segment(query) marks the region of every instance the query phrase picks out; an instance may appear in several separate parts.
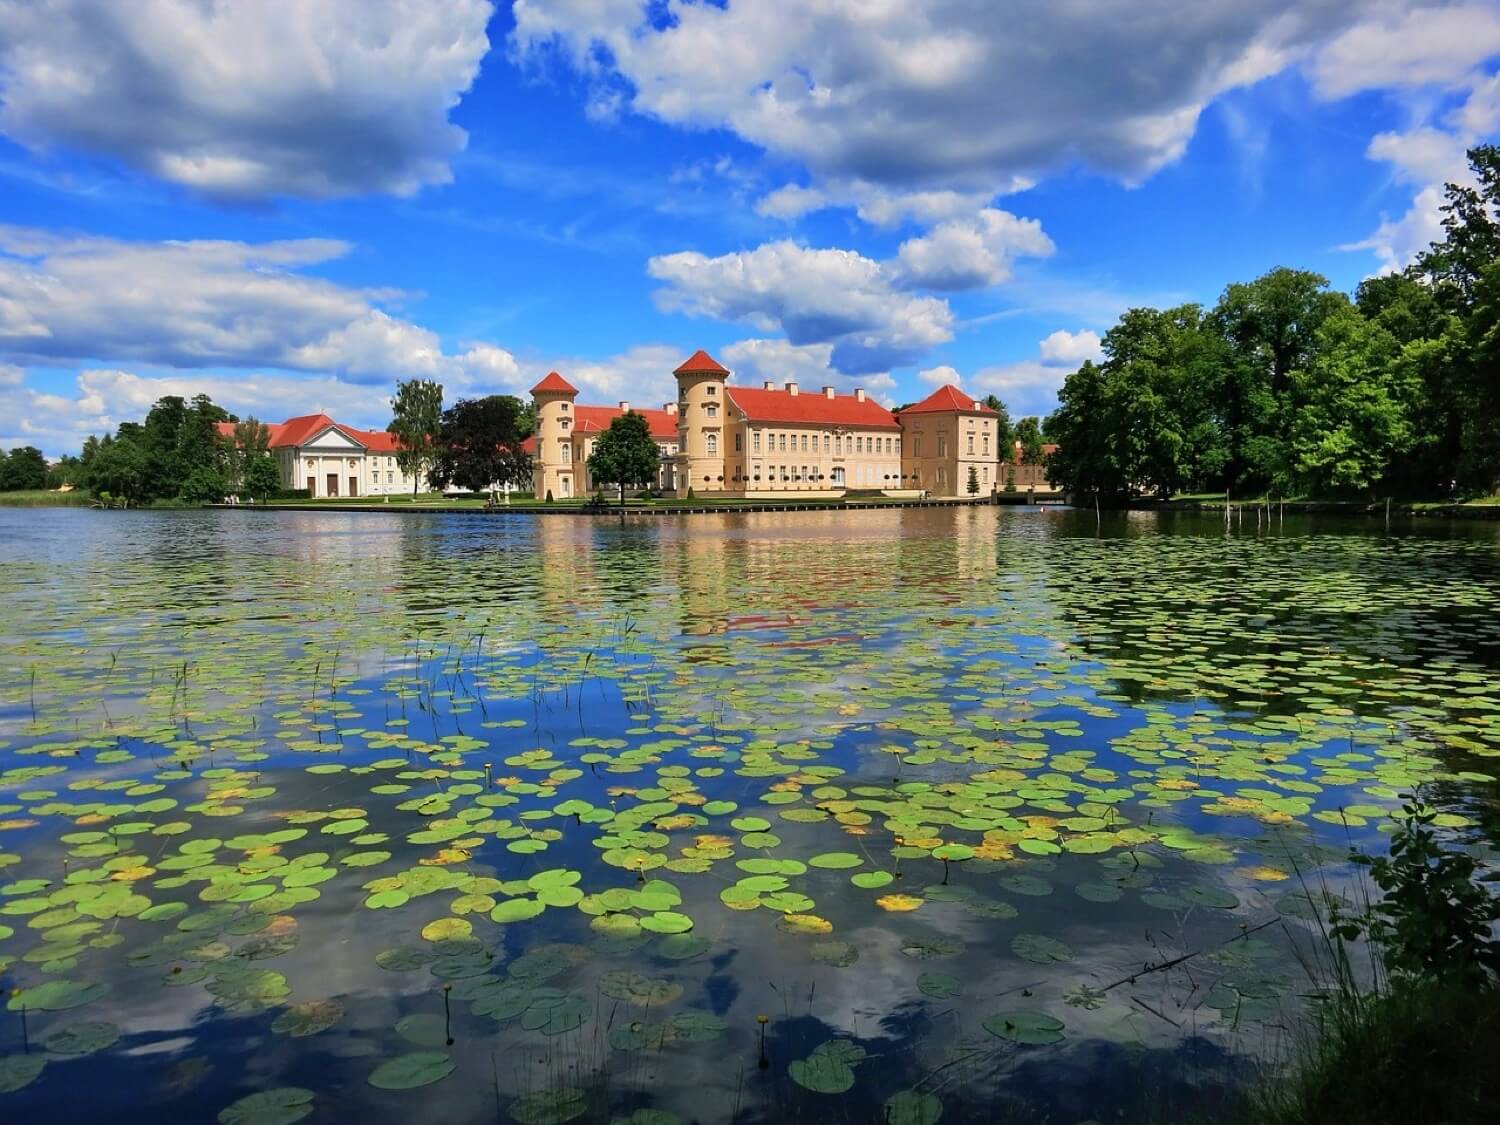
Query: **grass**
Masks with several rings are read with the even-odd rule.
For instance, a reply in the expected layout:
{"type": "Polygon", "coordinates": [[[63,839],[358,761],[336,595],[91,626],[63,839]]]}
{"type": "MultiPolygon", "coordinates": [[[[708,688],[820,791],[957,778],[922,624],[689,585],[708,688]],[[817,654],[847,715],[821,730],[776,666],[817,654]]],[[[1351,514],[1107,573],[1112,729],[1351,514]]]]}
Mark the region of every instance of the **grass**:
{"type": "Polygon", "coordinates": [[[45,490],[23,490],[19,491],[0,492],[0,506],[27,507],[88,507],[92,501],[91,496],[83,490],[62,493],[45,490]]]}
{"type": "Polygon", "coordinates": [[[1312,1125],[1324,1122],[1352,1125],[1430,1122],[1464,1125],[1495,1121],[1500,1098],[1500,998],[1494,989],[1478,990],[1425,979],[1369,994],[1340,989],[1324,1001],[1317,1031],[1300,1048],[1301,1057],[1285,1079],[1269,1081],[1253,1093],[1249,1121],[1257,1125],[1312,1125]]]}

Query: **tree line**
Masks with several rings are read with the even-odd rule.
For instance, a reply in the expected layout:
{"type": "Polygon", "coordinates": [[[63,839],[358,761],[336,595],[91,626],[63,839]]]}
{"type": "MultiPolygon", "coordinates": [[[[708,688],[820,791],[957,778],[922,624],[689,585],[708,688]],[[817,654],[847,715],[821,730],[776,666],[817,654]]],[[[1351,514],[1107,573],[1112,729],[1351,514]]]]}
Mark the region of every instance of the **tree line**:
{"type": "Polygon", "coordinates": [[[1103,338],[1103,361],[1085,363],[1066,379],[1044,432],[1061,446],[1048,462],[1051,479],[1070,493],[1117,505],[1138,496],[1206,492],[1275,497],[1461,497],[1494,493],[1500,483],[1500,147],[1486,145],[1468,151],[1477,186],[1447,184],[1442,237],[1402,272],[1366,279],[1349,298],[1313,272],[1280,267],[1250,282],[1230,284],[1212,310],[1196,305],[1129,309],[1103,338]]]}

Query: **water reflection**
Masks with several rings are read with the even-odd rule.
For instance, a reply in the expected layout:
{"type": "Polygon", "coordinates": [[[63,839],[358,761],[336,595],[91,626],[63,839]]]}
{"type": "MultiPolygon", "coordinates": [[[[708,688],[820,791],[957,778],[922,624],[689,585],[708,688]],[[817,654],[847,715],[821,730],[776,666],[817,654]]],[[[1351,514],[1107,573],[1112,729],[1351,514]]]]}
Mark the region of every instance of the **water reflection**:
{"type": "Polygon", "coordinates": [[[729,515],[688,519],[240,513],[0,513],[0,985],[38,997],[24,1033],[11,1012],[0,1056],[86,1021],[115,1023],[119,1041],[88,1056],[57,1054],[0,1108],[80,1120],[207,1119],[254,1090],[305,1086],[318,1119],[451,1120],[663,1109],[685,1120],[877,1119],[895,1094],[937,1097],[947,1120],[990,1120],[1005,1106],[1068,1120],[1168,1118],[1217,1104],[1246,1060],[1274,1050],[1300,1015],[1298,871],[1341,884],[1346,843],[1379,846],[1382,811],[1415,783],[1438,785],[1452,829],[1479,837],[1497,820],[1488,761],[1500,752],[1494,679],[1500,563],[1489,528],[1387,536],[1359,525],[1297,524],[1242,531],[1212,519],[981,508],[729,515]],[[859,1045],[848,1091],[821,1094],[793,1077],[831,1039],[859,1045]],[[377,1069],[420,1050],[450,1056],[452,1075],[410,1092],[372,1086],[377,1069]],[[1061,1020],[1060,1042],[1028,1046],[1006,1037],[1004,1016],[1061,1020]],[[296,1004],[340,1015],[317,1034],[294,1035],[296,1004]],[[60,1007],[55,981],[72,981],[87,1004],[60,1007]],[[1190,954],[1175,971],[1142,970],[1190,954]]]}

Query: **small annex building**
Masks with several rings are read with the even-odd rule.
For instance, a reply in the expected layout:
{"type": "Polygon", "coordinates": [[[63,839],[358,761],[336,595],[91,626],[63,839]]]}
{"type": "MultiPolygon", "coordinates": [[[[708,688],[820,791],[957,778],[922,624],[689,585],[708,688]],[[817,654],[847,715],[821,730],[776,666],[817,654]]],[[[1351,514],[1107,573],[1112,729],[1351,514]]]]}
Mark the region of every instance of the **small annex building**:
{"type": "MultiPolygon", "coordinates": [[[[396,463],[397,444],[394,435],[383,431],[368,431],[338,423],[324,412],[291,418],[281,423],[266,423],[269,434],[268,448],[277,463],[284,489],[307,489],[312,498],[352,498],[410,493],[414,482],[396,463]]],[[[219,434],[233,442],[236,423],[218,423],[219,434]]]]}

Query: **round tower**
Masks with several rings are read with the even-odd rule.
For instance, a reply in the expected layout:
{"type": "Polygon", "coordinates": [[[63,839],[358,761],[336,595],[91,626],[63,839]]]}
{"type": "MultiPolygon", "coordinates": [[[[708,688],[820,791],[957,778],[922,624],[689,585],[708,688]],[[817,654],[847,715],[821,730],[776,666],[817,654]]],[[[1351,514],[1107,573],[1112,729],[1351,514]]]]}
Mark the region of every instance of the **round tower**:
{"type": "Polygon", "coordinates": [[[678,386],[678,417],[679,453],[677,457],[677,494],[684,497],[690,487],[695,494],[724,491],[726,478],[725,426],[728,408],[725,386],[729,371],[704,351],[700,349],[674,371],[678,386]]]}
{"type": "Polygon", "coordinates": [[[549,491],[556,500],[574,496],[583,474],[576,470],[574,429],[576,425],[574,404],[578,391],[554,370],[531,389],[536,416],[535,447],[533,458],[534,497],[545,500],[549,491]]]}

